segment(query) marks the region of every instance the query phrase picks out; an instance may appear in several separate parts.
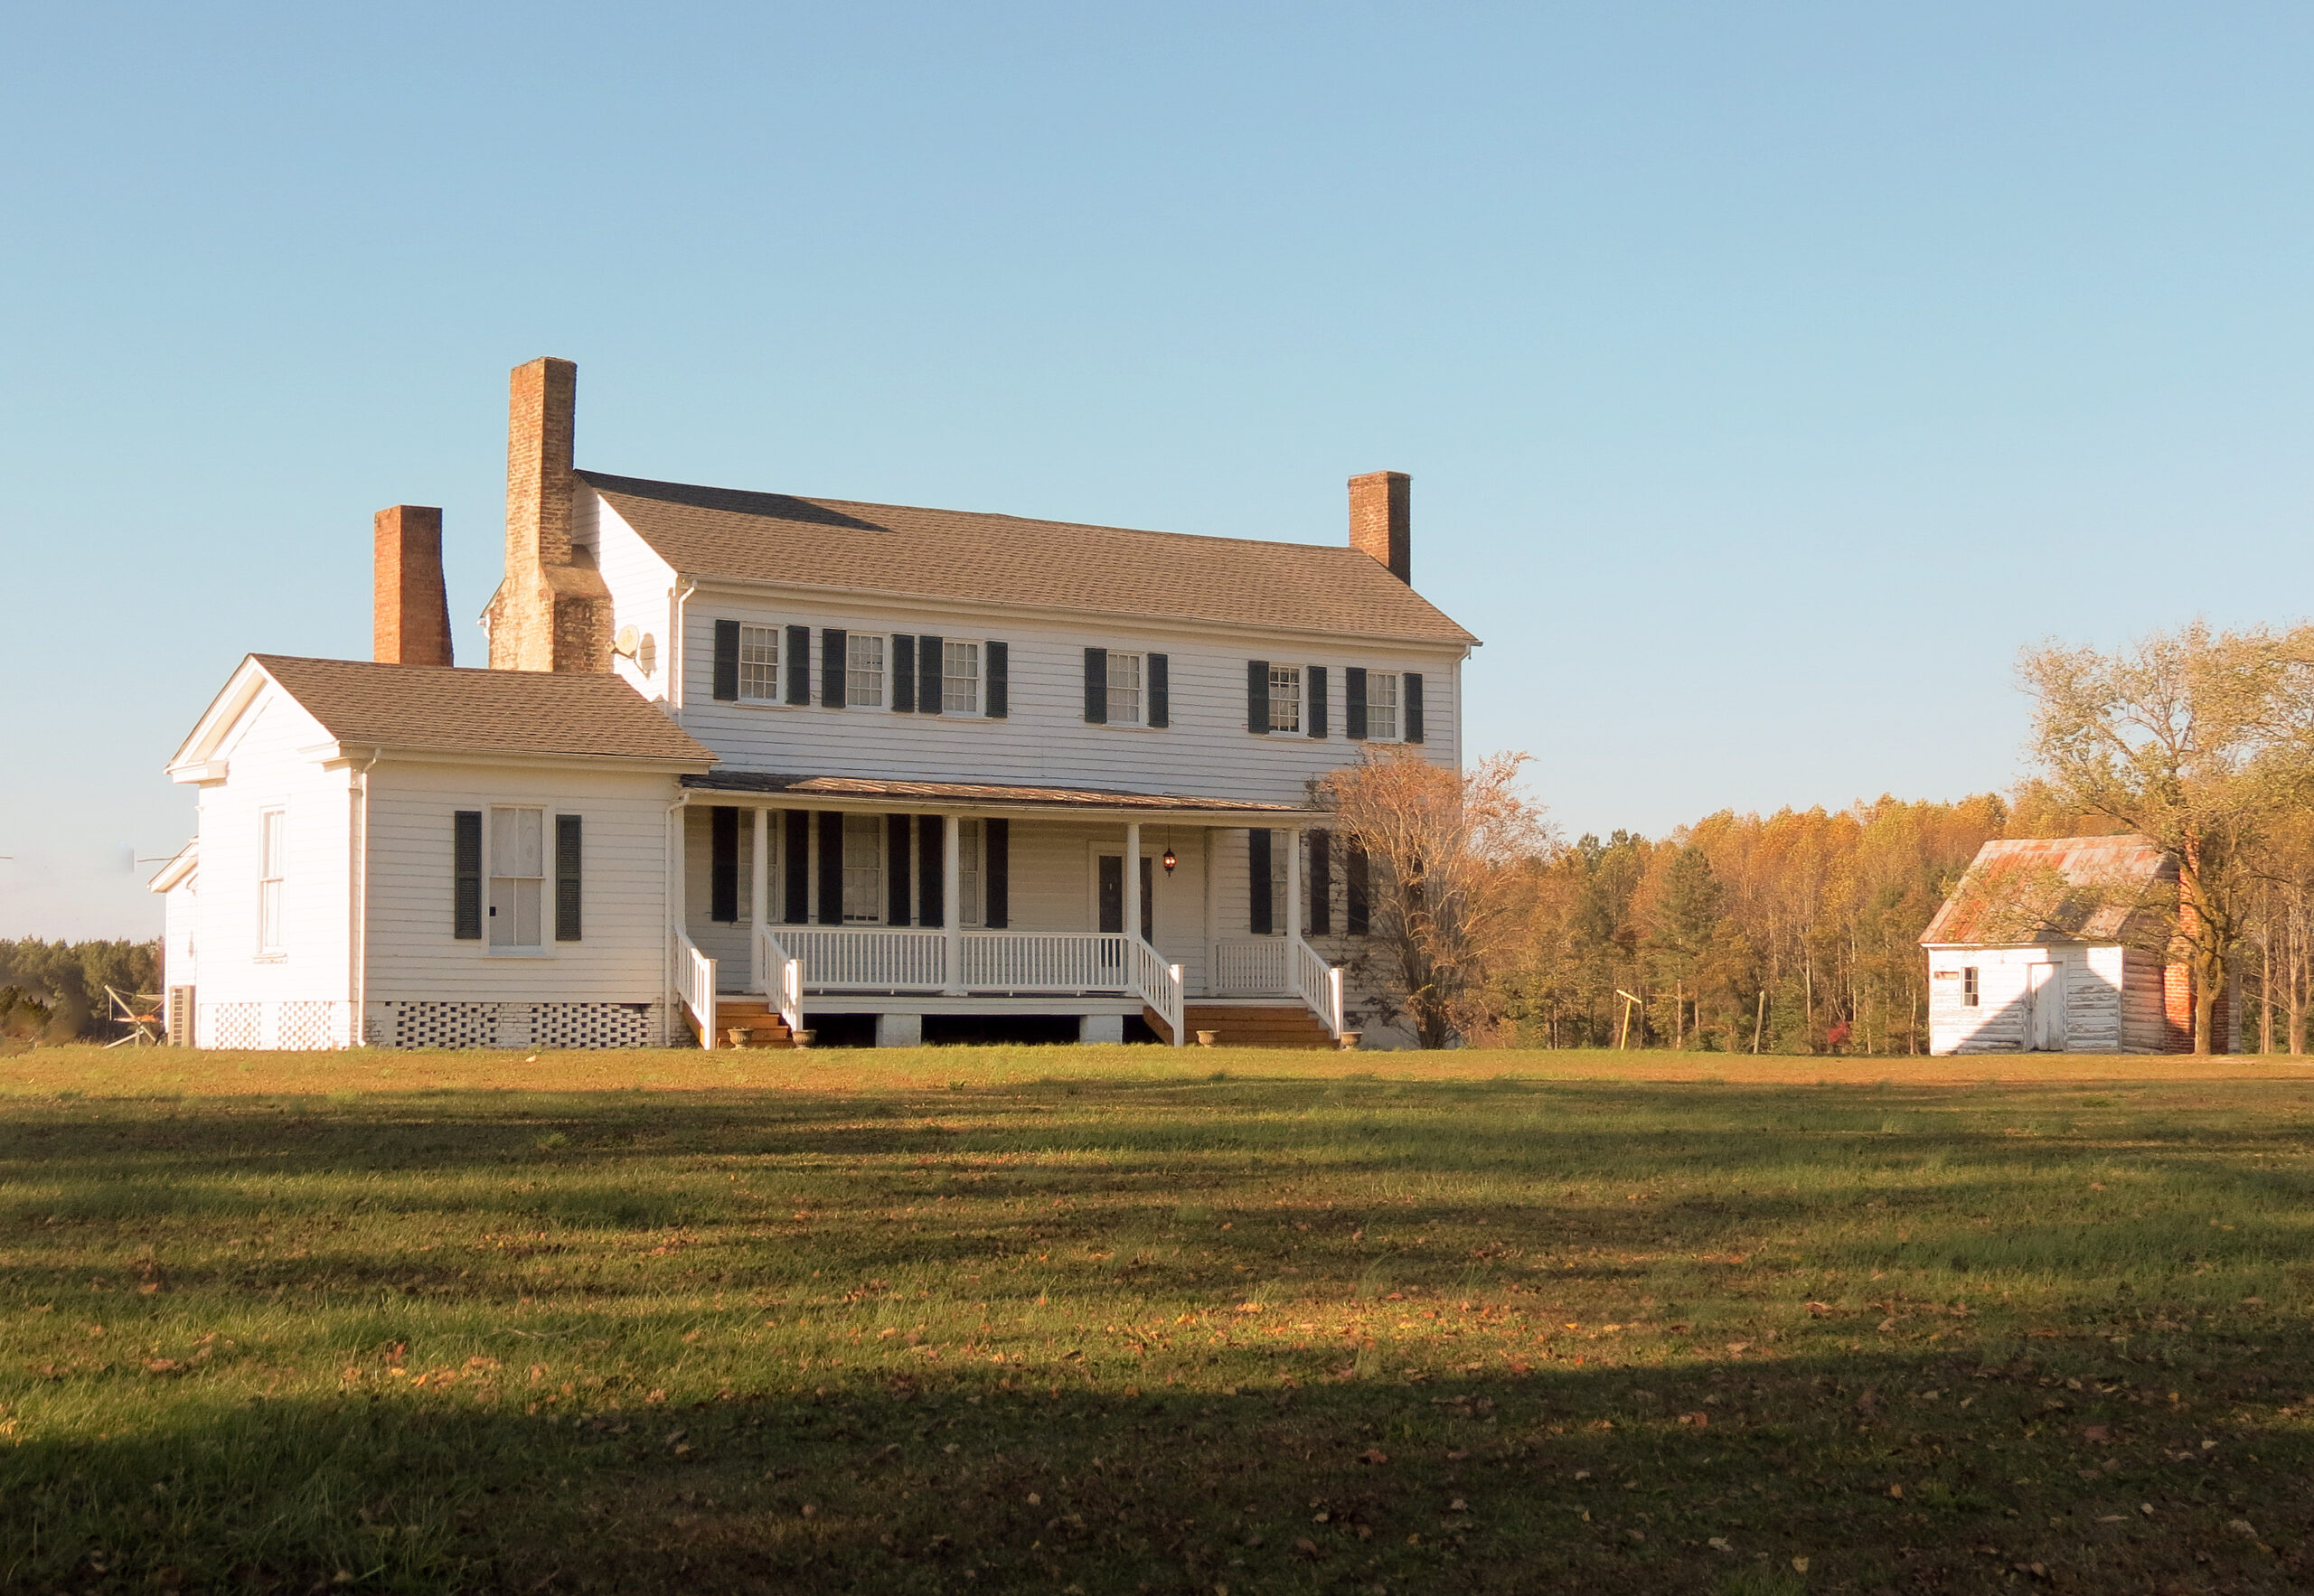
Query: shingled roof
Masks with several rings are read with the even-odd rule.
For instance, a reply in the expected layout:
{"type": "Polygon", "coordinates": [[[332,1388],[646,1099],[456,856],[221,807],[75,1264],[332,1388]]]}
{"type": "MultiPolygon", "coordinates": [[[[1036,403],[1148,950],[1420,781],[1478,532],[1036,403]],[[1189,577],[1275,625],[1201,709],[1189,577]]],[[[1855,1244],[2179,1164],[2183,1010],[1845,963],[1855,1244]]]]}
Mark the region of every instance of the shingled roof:
{"type": "Polygon", "coordinates": [[[707,767],[716,757],[616,675],[436,667],[258,654],[249,657],[341,744],[411,751],[665,761],[707,767]]]}
{"type": "Polygon", "coordinates": [[[2161,887],[2176,878],[2175,866],[2154,842],[2140,835],[2089,838],[1999,840],[1984,842],[1969,869],[1920,939],[1924,945],[2000,946],[2062,943],[2116,944],[2158,934],[2163,908],[2161,887]]]}
{"type": "Polygon", "coordinates": [[[1256,541],[686,485],[583,471],[578,473],[666,561],[683,576],[760,582],[1468,645],[1477,641],[1369,555],[1349,547],[1256,541]]]}

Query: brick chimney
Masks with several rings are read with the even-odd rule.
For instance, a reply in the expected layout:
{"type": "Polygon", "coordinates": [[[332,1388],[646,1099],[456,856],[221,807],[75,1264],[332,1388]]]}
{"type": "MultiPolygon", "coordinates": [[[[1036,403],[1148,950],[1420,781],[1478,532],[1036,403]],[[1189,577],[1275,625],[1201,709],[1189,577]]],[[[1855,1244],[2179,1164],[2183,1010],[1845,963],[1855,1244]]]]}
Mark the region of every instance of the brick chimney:
{"type": "Polygon", "coordinates": [[[572,549],[571,534],[576,367],[569,361],[544,357],[514,369],[511,374],[505,575],[485,614],[492,669],[604,672],[611,669],[612,611],[609,594],[588,550],[572,549]]]}
{"type": "Polygon", "coordinates": [[[377,512],[373,519],[373,660],[389,663],[447,666],[454,662],[441,554],[441,509],[398,504],[377,512]]]}
{"type": "Polygon", "coordinates": [[[1350,545],[1369,555],[1402,581],[1410,585],[1410,476],[1404,473],[1385,471],[1362,474],[1350,478],[1350,545]]]}

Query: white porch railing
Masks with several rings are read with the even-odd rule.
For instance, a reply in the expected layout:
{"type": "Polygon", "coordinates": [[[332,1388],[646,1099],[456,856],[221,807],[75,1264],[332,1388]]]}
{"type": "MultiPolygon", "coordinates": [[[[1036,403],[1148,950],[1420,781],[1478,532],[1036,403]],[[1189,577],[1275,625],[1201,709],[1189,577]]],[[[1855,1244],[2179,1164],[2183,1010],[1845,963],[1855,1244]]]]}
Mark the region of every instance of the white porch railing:
{"type": "Polygon", "coordinates": [[[968,931],[962,934],[963,983],[967,990],[1030,992],[1079,992],[1124,990],[1126,939],[1123,934],[1027,933],[1006,931],[968,931]]]}
{"type": "Polygon", "coordinates": [[[784,926],[785,947],[803,966],[803,983],[817,990],[925,989],[938,991],[946,985],[945,932],[939,930],[784,926]]]}
{"type": "Polygon", "coordinates": [[[1268,936],[1218,942],[1213,947],[1211,987],[1216,996],[1264,996],[1286,994],[1293,990],[1290,984],[1287,942],[1283,937],[1268,936]]]}
{"type": "Polygon", "coordinates": [[[716,1046],[717,962],[703,955],[680,926],[671,926],[671,954],[677,993],[698,1024],[703,1049],[711,1049],[716,1046]]]}
{"type": "Polygon", "coordinates": [[[1304,940],[1297,936],[1291,939],[1293,990],[1321,1019],[1337,1040],[1344,1028],[1342,970],[1325,962],[1304,940]]]}
{"type": "Polygon", "coordinates": [[[758,974],[757,988],[771,1000],[792,1034],[804,1029],[802,964],[767,931],[758,928],[755,935],[755,954],[758,974]]]}
{"type": "Polygon", "coordinates": [[[1127,944],[1129,975],[1132,992],[1165,1022],[1170,1044],[1178,1047],[1184,1044],[1184,999],[1181,966],[1167,963],[1156,951],[1136,935],[1127,944]]]}

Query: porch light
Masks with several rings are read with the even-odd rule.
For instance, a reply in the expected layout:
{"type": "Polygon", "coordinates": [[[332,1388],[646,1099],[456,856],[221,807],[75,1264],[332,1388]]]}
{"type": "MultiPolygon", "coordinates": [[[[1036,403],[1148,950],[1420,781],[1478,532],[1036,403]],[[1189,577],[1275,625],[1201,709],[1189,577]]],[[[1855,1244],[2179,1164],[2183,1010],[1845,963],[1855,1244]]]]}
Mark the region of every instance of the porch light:
{"type": "Polygon", "coordinates": [[[1172,849],[1169,844],[1160,861],[1167,876],[1171,876],[1177,868],[1179,861],[1178,857],[1172,849]]]}

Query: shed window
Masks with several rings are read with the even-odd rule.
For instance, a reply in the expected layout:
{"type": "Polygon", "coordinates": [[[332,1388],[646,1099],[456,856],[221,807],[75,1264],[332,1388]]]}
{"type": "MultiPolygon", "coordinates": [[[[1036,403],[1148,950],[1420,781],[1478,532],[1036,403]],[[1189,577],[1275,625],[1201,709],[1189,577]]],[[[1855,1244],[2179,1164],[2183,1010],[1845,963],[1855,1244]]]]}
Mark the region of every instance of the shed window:
{"type": "Polygon", "coordinates": [[[1274,732],[1299,732],[1302,728],[1302,671],[1299,666],[1272,664],[1268,670],[1268,728],[1274,732]]]}
{"type": "Polygon", "coordinates": [[[776,702],[779,696],[778,675],[782,635],[778,626],[742,624],[738,629],[738,698],[743,701],[776,702]]]}
{"type": "Polygon", "coordinates": [[[543,948],[542,915],[544,865],[543,811],[536,808],[494,807],[490,812],[489,946],[501,949],[531,950],[543,948]]]}
{"type": "Polygon", "coordinates": [[[1979,967],[1970,966],[1961,969],[1962,1002],[1964,1006],[1974,1007],[1980,1005],[1979,967]]]}
{"type": "Polygon", "coordinates": [[[259,952],[268,954],[277,953],[283,949],[284,929],[283,900],[286,872],[286,810],[276,809],[262,811],[259,918],[259,952]]]}

